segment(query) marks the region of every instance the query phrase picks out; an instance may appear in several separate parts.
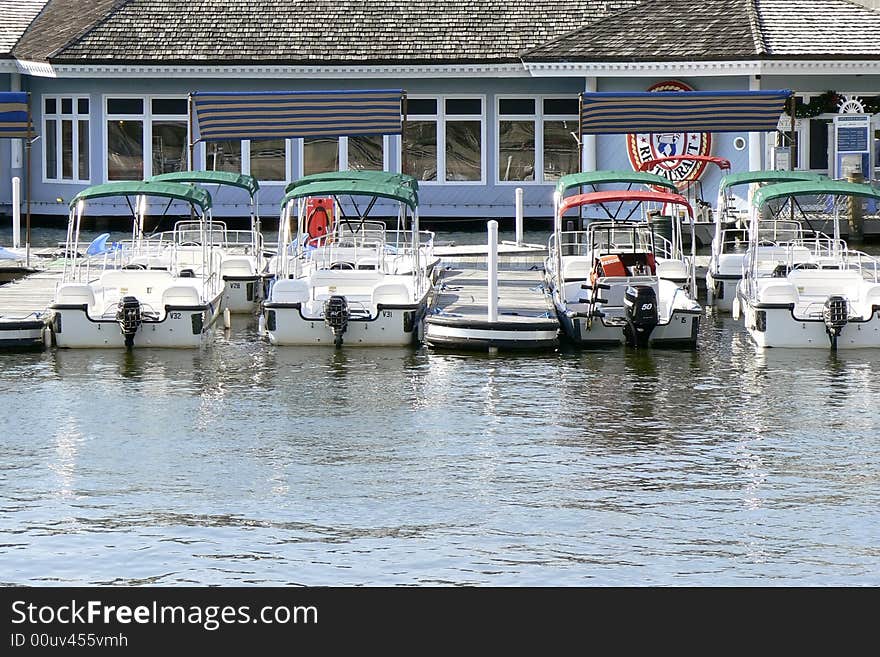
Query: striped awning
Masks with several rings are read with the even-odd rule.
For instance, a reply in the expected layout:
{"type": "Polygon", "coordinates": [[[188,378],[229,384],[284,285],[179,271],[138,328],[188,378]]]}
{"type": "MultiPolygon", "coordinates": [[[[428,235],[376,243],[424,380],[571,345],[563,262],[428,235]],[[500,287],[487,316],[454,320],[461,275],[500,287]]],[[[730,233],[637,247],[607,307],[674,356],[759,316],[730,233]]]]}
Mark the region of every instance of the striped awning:
{"type": "Polygon", "coordinates": [[[332,136],[347,136],[401,134],[402,125],[402,99],[405,93],[399,89],[371,90],[251,92],[196,92],[192,94],[194,109],[201,141],[332,136]]]}
{"type": "Polygon", "coordinates": [[[21,138],[29,136],[29,130],[30,118],[28,102],[28,94],[24,92],[0,92],[0,138],[21,138]]]}
{"type": "Polygon", "coordinates": [[[682,91],[660,92],[595,92],[582,94],[581,128],[582,134],[648,133],[770,131],[775,130],[786,101],[793,93],[789,90],[762,91],[682,91]]]}

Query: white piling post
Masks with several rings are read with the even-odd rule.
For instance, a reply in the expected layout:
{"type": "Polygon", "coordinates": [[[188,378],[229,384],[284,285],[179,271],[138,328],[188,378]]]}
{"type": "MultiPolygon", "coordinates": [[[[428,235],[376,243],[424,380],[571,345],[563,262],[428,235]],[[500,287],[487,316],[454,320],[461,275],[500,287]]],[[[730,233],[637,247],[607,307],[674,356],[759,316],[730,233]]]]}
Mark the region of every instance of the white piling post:
{"type": "Polygon", "coordinates": [[[14,248],[20,248],[21,216],[21,181],[19,177],[12,177],[12,209],[13,213],[12,224],[12,236],[14,248]]]}
{"type": "Polygon", "coordinates": [[[497,322],[498,314],[498,222],[494,220],[490,220],[487,224],[488,232],[488,275],[487,279],[488,291],[488,322],[497,322]]]}
{"type": "Polygon", "coordinates": [[[517,246],[522,246],[523,242],[523,225],[524,217],[523,188],[516,188],[515,193],[515,238],[517,246]]]}

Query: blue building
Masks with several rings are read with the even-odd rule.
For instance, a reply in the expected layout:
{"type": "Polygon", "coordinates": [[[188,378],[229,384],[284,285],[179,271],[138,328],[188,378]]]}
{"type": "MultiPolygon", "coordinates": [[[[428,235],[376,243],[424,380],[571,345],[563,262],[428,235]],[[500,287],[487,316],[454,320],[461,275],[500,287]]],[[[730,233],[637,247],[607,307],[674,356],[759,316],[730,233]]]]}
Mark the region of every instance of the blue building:
{"type": "MultiPolygon", "coordinates": [[[[0,0],[0,89],[29,91],[36,139],[32,146],[32,210],[35,214],[66,215],[67,201],[85,186],[114,180],[137,179],[189,167],[248,172],[261,180],[261,215],[275,216],[285,183],[308,173],[332,169],[377,168],[408,172],[421,180],[423,217],[512,217],[515,187],[524,187],[526,216],[547,217],[552,213],[552,187],[559,176],[580,169],[633,167],[635,142],[624,135],[585,136],[578,145],[578,95],[585,91],[638,91],[667,88],[704,90],[793,89],[798,97],[794,155],[796,167],[826,172],[832,157],[828,126],[842,101],[859,99],[880,132],[880,12],[845,0],[581,0],[571,2],[455,0],[440,3],[409,0],[292,3],[287,0],[0,0]],[[368,89],[401,87],[407,93],[406,152],[400,136],[279,139],[199,143],[189,164],[187,147],[192,139],[187,96],[196,91],[368,89]]],[[[734,171],[769,167],[781,134],[723,133],[700,137],[694,147],[730,160],[734,171]]],[[[0,211],[10,211],[12,175],[24,178],[21,140],[0,144],[0,211]]],[[[216,198],[216,215],[245,215],[245,198],[216,198]]],[[[707,169],[703,175],[704,196],[714,198],[720,172],[707,169]]],[[[126,214],[128,209],[107,204],[101,211],[107,215],[126,214]]],[[[679,136],[671,135],[653,145],[673,147],[679,136]]],[[[877,176],[880,155],[875,155],[870,175],[877,176]]],[[[779,129],[792,131],[786,119],[779,129]]]]}

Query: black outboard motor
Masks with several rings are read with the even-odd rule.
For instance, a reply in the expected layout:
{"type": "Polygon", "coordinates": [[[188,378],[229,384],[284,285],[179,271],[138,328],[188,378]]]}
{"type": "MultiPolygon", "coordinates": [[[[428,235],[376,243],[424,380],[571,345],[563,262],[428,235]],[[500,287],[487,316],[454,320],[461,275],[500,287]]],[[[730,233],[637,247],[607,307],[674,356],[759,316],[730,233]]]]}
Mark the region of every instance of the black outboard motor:
{"type": "Polygon", "coordinates": [[[647,346],[651,333],[658,323],[657,295],[653,287],[645,285],[631,285],[626,288],[624,298],[624,308],[626,323],[624,334],[629,345],[639,347],[647,346]]]}
{"type": "Polygon", "coordinates": [[[838,340],[843,328],[848,323],[848,305],[845,297],[837,295],[832,295],[826,301],[823,308],[823,320],[825,324],[827,333],[831,342],[831,348],[836,350],[838,340]]]}
{"type": "Polygon", "coordinates": [[[118,303],[116,318],[122,333],[125,339],[125,346],[130,349],[134,343],[134,337],[142,321],[141,310],[141,305],[137,298],[132,296],[124,296],[118,303]]]}
{"type": "Polygon", "coordinates": [[[343,335],[346,331],[350,313],[346,298],[342,296],[334,295],[325,301],[324,306],[324,314],[325,324],[333,330],[335,341],[335,346],[340,347],[343,342],[343,335]]]}

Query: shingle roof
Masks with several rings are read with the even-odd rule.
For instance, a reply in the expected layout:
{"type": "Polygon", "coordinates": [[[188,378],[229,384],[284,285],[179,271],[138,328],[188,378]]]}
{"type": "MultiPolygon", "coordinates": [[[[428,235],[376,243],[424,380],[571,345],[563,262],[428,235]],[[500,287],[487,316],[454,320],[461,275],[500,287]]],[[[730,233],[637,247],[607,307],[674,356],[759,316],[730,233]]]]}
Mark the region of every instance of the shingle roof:
{"type": "Polygon", "coordinates": [[[828,55],[837,57],[871,55],[880,57],[880,12],[846,0],[755,0],[758,10],[760,28],[769,56],[805,56],[828,55]]]}
{"type": "Polygon", "coordinates": [[[0,57],[9,55],[13,48],[27,28],[43,7],[48,0],[0,0],[0,16],[2,20],[0,24],[0,57]]]}
{"type": "Polygon", "coordinates": [[[85,34],[98,23],[111,15],[114,8],[128,0],[48,0],[45,9],[34,21],[13,51],[14,55],[21,60],[44,61],[55,51],[85,34]]]}
{"type": "Polygon", "coordinates": [[[880,13],[846,0],[656,0],[649,1],[578,29],[523,54],[523,60],[533,62],[670,61],[731,60],[783,57],[816,58],[877,57],[880,53],[880,13]]]}
{"type": "Polygon", "coordinates": [[[442,63],[467,62],[519,62],[518,53],[622,8],[630,7],[639,0],[444,0],[204,0],[118,0],[119,6],[103,19],[114,0],[52,0],[47,17],[33,26],[14,53],[19,57],[40,58],[59,63],[114,62],[118,63],[159,62],[257,62],[322,64],[339,63],[423,62],[442,63]],[[59,27],[64,29],[64,35],[55,35],[59,27]]]}

